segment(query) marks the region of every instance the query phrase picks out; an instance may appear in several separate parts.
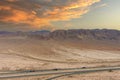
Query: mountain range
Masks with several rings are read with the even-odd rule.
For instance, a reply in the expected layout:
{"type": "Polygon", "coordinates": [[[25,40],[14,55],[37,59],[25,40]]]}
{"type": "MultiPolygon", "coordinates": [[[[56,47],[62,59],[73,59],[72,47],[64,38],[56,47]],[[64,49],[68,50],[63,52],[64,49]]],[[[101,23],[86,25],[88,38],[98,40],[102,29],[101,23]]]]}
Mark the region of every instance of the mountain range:
{"type": "Polygon", "coordinates": [[[102,30],[98,29],[89,30],[87,29],[73,29],[69,30],[56,30],[51,32],[49,31],[42,31],[32,32],[28,32],[27,35],[32,38],[46,39],[50,40],[48,39],[63,40],[74,40],[72,39],[81,40],[120,40],[120,31],[116,30],[100,29],[102,30]]]}
{"type": "Polygon", "coordinates": [[[80,40],[118,40],[119,42],[120,38],[120,32],[119,30],[101,29],[71,29],[69,30],[63,30],[47,31],[48,30],[35,31],[21,32],[23,31],[12,32],[4,31],[0,31],[0,35],[9,35],[10,37],[10,35],[14,36],[12,35],[27,36],[29,38],[41,39],[42,41],[42,39],[47,40],[53,39],[56,40],[75,40],[73,39],[80,40]]]}

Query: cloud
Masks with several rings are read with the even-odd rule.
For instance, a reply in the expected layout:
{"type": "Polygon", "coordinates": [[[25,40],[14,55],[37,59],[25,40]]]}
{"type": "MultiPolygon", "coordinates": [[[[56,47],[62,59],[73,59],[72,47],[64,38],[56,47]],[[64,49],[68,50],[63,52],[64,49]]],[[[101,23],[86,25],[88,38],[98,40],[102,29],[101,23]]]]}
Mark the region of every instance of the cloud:
{"type": "Polygon", "coordinates": [[[7,0],[5,1],[12,2],[16,2],[18,0],[7,0]]]}
{"type": "Polygon", "coordinates": [[[0,22],[8,23],[19,24],[26,24],[30,26],[38,26],[36,27],[50,26],[52,25],[51,22],[56,21],[64,21],[69,20],[74,18],[78,18],[89,11],[89,6],[90,6],[95,3],[101,1],[99,0],[28,0],[30,1],[26,0],[0,0],[0,22]]]}
{"type": "Polygon", "coordinates": [[[95,7],[96,9],[99,8],[108,6],[108,4],[104,3],[102,4],[101,4],[95,7]]]}

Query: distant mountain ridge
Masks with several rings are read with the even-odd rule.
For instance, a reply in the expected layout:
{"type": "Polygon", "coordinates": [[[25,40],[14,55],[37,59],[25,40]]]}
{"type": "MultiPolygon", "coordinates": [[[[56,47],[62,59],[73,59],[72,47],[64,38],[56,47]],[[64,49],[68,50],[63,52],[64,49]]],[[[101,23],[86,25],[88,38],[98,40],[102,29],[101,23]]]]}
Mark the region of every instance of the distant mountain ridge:
{"type": "Polygon", "coordinates": [[[111,40],[120,40],[120,31],[114,30],[101,29],[103,30],[96,29],[92,30],[83,29],[79,29],[77,30],[58,30],[51,33],[52,38],[68,39],[81,39],[79,40],[86,39],[95,39],[102,40],[106,39],[111,40]]]}
{"type": "Polygon", "coordinates": [[[93,39],[98,40],[120,40],[120,31],[116,30],[100,29],[102,30],[98,29],[92,29],[94,30],[90,29],[92,30],[84,29],[73,29],[69,30],[56,30],[52,32],[44,32],[44,34],[39,34],[32,36],[34,35],[30,35],[28,36],[35,37],[41,39],[56,39],[57,40],[70,39],[85,40],[95,40],[93,39]]]}
{"type": "MultiPolygon", "coordinates": [[[[47,40],[51,39],[60,40],[64,40],[62,39],[66,40],[70,39],[71,41],[71,39],[84,40],[120,40],[120,32],[119,30],[101,29],[72,29],[70,30],[56,30],[51,32],[46,30],[37,31],[21,32],[20,31],[15,33],[14,31],[14,35],[15,34],[23,36],[27,36],[29,38],[46,39],[47,40]]],[[[11,34],[11,32],[8,32],[0,31],[0,35],[3,34],[1,35],[6,34],[11,34]]]]}

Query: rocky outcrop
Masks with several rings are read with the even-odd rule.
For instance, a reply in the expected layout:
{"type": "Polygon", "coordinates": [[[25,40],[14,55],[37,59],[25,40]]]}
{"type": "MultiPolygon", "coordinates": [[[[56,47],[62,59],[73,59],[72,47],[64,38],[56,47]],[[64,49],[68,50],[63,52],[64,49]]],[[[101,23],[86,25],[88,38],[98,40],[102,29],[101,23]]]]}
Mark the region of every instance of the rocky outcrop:
{"type": "Polygon", "coordinates": [[[78,29],[80,30],[57,30],[50,33],[50,38],[55,39],[73,39],[88,40],[94,40],[92,39],[101,40],[120,40],[120,31],[114,30],[101,29],[103,30],[96,29],[92,30],[82,29],[78,29]]]}
{"type": "Polygon", "coordinates": [[[119,40],[120,42],[120,31],[116,30],[100,29],[102,30],[98,29],[90,29],[92,30],[86,29],[73,29],[69,30],[56,30],[51,32],[49,31],[44,30],[40,31],[36,31],[32,32],[33,31],[27,32],[20,32],[20,31],[15,33],[15,31],[14,33],[10,32],[0,32],[0,35],[8,35],[12,34],[10,35],[14,35],[16,34],[17,36],[21,35],[22,36],[27,36],[29,38],[45,40],[55,39],[56,40],[75,40],[73,39],[82,40],[119,40]]]}

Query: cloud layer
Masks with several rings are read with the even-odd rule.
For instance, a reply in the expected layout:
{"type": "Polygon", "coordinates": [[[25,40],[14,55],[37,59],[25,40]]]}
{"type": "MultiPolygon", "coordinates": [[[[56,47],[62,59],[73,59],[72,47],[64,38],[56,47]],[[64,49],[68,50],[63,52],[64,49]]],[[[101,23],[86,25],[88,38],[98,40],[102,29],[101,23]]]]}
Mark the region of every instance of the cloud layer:
{"type": "Polygon", "coordinates": [[[69,20],[73,18],[78,18],[89,11],[88,7],[95,3],[101,1],[99,0],[0,0],[0,22],[5,23],[22,24],[26,24],[32,26],[36,26],[40,27],[45,26],[50,26],[52,21],[64,21],[69,20]]]}

